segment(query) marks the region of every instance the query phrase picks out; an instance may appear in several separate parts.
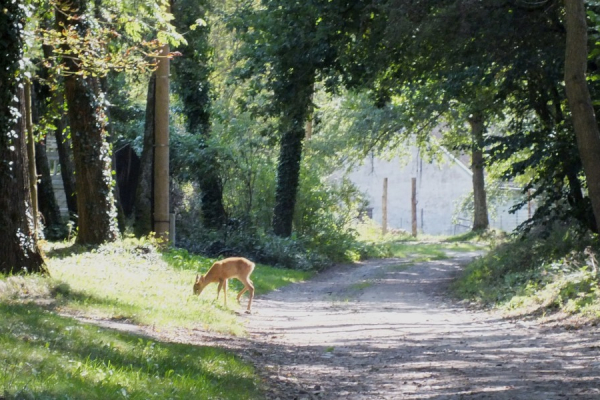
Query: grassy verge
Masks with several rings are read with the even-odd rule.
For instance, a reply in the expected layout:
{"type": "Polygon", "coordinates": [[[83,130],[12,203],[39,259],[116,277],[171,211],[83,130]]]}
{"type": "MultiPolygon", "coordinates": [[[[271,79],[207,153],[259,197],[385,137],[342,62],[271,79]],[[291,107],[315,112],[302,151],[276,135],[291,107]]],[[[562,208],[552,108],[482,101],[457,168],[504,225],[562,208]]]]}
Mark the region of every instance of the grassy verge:
{"type": "Polygon", "coordinates": [[[477,302],[483,305],[498,307],[516,315],[548,315],[557,311],[594,320],[600,319],[600,279],[596,257],[598,250],[597,241],[591,237],[578,235],[568,229],[557,229],[545,236],[533,235],[507,242],[496,247],[485,256],[468,266],[460,280],[454,286],[456,294],[462,298],[477,302]]]}
{"type": "Polygon", "coordinates": [[[252,368],[228,352],[213,348],[160,342],[80,323],[44,310],[35,304],[2,303],[0,310],[0,397],[10,399],[154,399],[188,399],[192,398],[219,399],[252,399],[259,398],[258,380],[252,368]]]}
{"type": "MultiPolygon", "coordinates": [[[[163,328],[176,327],[199,327],[209,330],[238,335],[243,334],[243,327],[233,311],[240,309],[234,295],[241,287],[236,280],[232,280],[228,300],[229,308],[225,308],[222,299],[215,301],[217,284],[210,285],[199,297],[192,294],[192,287],[196,273],[204,273],[215,260],[189,254],[181,250],[172,250],[162,254],[158,253],[150,242],[130,240],[103,246],[91,251],[64,244],[53,246],[48,252],[50,270],[53,278],[51,291],[59,308],[67,312],[80,313],[106,319],[127,320],[135,323],[163,328]]],[[[309,273],[279,269],[258,265],[252,276],[256,286],[256,296],[281,286],[308,278],[309,273]]]]}
{"type": "MultiPolygon", "coordinates": [[[[166,399],[251,399],[260,398],[259,381],[252,368],[230,353],[214,348],[159,342],[138,336],[80,323],[63,315],[72,314],[145,325],[167,330],[173,327],[199,328],[237,335],[244,334],[244,327],[233,311],[237,310],[236,291],[242,287],[233,282],[228,301],[230,309],[224,308],[222,300],[215,302],[217,284],[211,285],[198,297],[191,294],[195,274],[205,272],[215,260],[189,254],[180,250],[171,250],[160,254],[152,241],[130,239],[91,250],[66,243],[46,244],[47,261],[52,277],[28,276],[0,277],[0,398],[37,399],[71,398],[86,399],[166,399]]],[[[308,278],[311,273],[286,270],[257,265],[252,277],[258,296],[287,284],[308,278]]]]}

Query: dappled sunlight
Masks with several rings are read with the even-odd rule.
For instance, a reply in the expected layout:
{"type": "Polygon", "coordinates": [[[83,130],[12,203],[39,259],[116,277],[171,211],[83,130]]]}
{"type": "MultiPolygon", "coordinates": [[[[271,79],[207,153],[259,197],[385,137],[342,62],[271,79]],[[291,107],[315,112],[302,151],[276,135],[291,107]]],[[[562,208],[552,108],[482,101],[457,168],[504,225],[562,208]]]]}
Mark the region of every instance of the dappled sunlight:
{"type": "MultiPolygon", "coordinates": [[[[566,393],[592,398],[600,393],[596,389],[600,371],[599,355],[600,341],[596,335],[573,335],[561,329],[542,333],[535,326],[505,319],[495,314],[468,311],[442,297],[443,291],[455,270],[460,270],[460,263],[445,260],[419,264],[407,269],[394,268],[395,263],[368,262],[361,267],[341,269],[305,285],[298,285],[256,300],[256,313],[252,318],[270,337],[269,346],[281,346],[281,351],[291,354],[289,358],[278,359],[283,369],[303,370],[307,375],[302,381],[325,385],[336,380],[328,398],[368,399],[372,398],[447,399],[464,397],[511,399],[561,399],[564,379],[570,380],[566,393]]],[[[265,346],[255,339],[256,347],[265,346]]]]}

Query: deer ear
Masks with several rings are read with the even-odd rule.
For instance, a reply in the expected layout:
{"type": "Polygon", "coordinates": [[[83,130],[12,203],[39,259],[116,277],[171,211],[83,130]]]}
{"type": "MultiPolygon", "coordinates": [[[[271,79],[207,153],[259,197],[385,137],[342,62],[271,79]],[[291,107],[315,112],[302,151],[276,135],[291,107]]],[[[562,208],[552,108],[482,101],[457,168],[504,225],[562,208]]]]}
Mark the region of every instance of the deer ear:
{"type": "Polygon", "coordinates": [[[199,280],[199,276],[197,273],[196,278],[196,282],[200,281],[199,280]]]}

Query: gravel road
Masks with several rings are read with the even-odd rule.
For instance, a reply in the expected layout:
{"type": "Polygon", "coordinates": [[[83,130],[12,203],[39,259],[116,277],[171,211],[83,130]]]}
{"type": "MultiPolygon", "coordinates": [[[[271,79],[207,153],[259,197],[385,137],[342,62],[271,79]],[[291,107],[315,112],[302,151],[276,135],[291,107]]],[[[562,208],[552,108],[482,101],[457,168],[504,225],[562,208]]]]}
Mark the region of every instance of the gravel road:
{"type": "Polygon", "coordinates": [[[253,315],[246,317],[250,336],[233,345],[260,370],[268,390],[268,399],[518,399],[600,399],[600,333],[593,327],[571,330],[563,326],[541,326],[534,322],[504,319],[498,313],[470,310],[448,298],[447,291],[448,283],[476,253],[456,253],[448,260],[414,263],[397,259],[375,260],[353,265],[336,267],[307,282],[292,285],[255,299],[253,315]]]}

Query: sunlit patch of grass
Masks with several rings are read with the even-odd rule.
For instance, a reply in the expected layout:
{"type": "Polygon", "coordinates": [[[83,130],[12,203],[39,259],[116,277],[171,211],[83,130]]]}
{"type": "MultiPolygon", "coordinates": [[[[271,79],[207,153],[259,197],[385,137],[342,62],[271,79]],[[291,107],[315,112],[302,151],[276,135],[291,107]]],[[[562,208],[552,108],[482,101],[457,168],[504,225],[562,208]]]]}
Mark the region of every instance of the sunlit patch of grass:
{"type": "Polygon", "coordinates": [[[453,237],[424,235],[413,236],[406,232],[393,230],[382,236],[381,228],[370,220],[357,226],[358,240],[362,247],[358,249],[362,259],[385,258],[396,257],[403,258],[410,257],[420,262],[445,259],[450,257],[446,252],[465,252],[485,249],[490,239],[491,233],[484,237],[482,233],[477,233],[453,237]]]}
{"type": "Polygon", "coordinates": [[[168,399],[212,398],[225,399],[251,399],[260,398],[257,377],[252,368],[230,353],[213,348],[171,343],[163,343],[134,335],[122,333],[76,322],[72,319],[58,316],[33,304],[3,303],[0,308],[0,392],[5,399],[36,399],[76,398],[81,399],[168,399]]]}
{"type": "Polygon", "coordinates": [[[448,257],[446,251],[448,246],[438,243],[433,244],[425,243],[394,243],[390,245],[390,247],[393,257],[402,258],[412,258],[419,262],[447,259],[448,257]]]}
{"type": "MultiPolygon", "coordinates": [[[[237,291],[243,287],[236,279],[231,280],[228,295],[228,308],[224,308],[223,293],[216,302],[217,284],[209,285],[200,296],[193,296],[192,286],[197,273],[205,273],[215,260],[189,254],[182,250],[170,250],[161,255],[150,241],[130,239],[126,241],[107,245],[91,250],[66,244],[55,244],[48,251],[48,265],[53,278],[49,283],[58,308],[69,313],[80,313],[100,318],[130,321],[137,324],[150,325],[160,328],[176,327],[201,327],[209,330],[240,335],[244,332],[243,325],[232,312],[240,309],[236,299],[237,291]]],[[[311,273],[279,269],[258,264],[252,276],[256,289],[257,296],[287,284],[308,278],[311,273]]],[[[245,306],[245,295],[241,304],[245,306]]]]}

